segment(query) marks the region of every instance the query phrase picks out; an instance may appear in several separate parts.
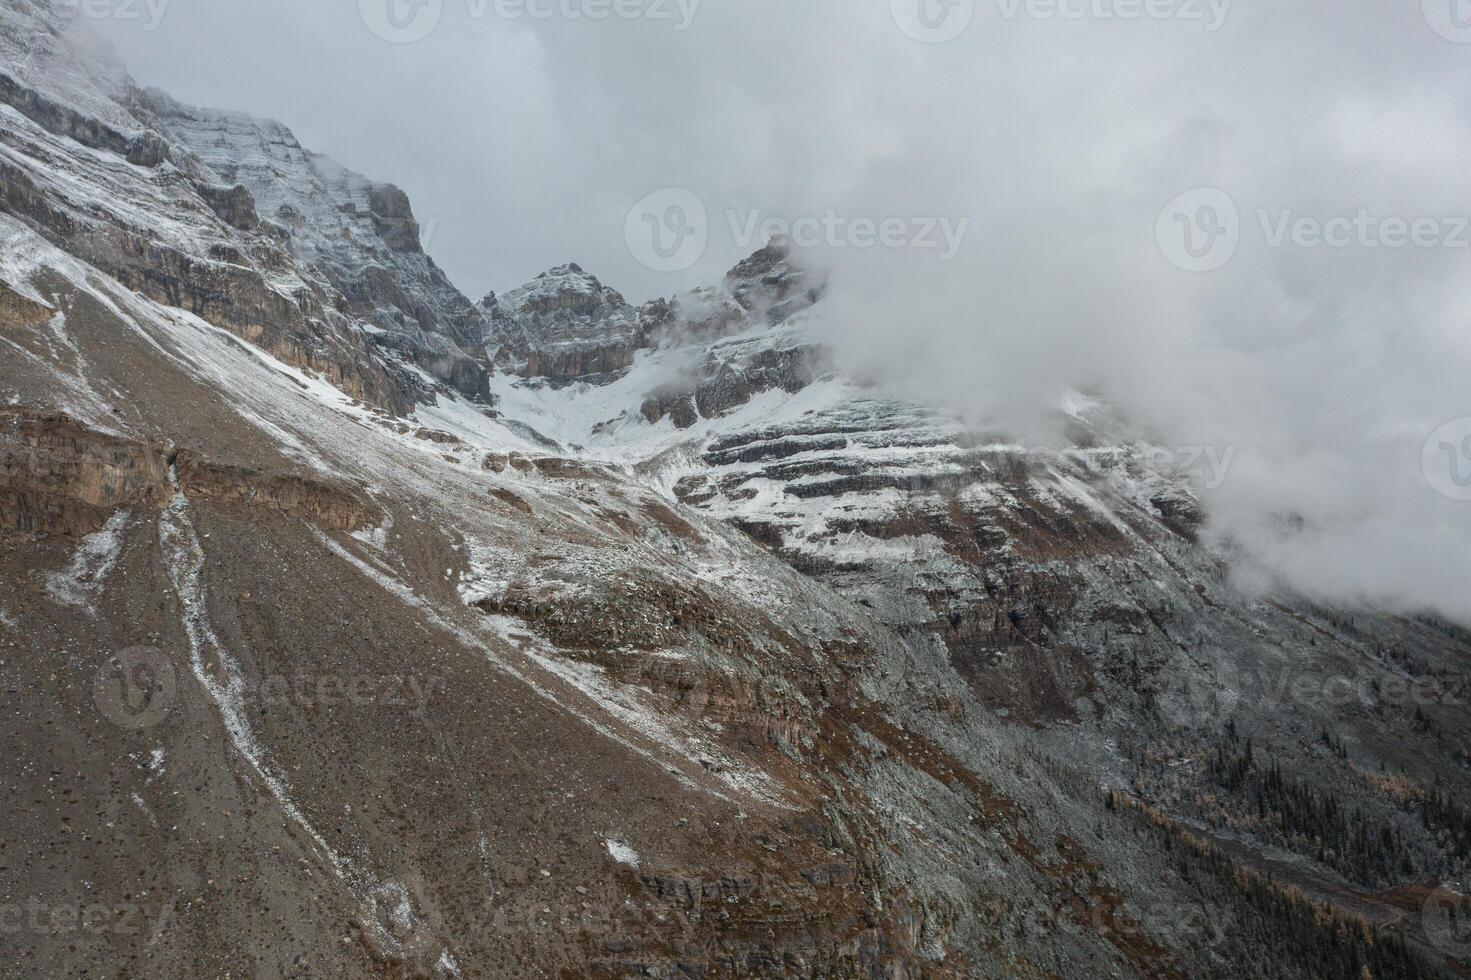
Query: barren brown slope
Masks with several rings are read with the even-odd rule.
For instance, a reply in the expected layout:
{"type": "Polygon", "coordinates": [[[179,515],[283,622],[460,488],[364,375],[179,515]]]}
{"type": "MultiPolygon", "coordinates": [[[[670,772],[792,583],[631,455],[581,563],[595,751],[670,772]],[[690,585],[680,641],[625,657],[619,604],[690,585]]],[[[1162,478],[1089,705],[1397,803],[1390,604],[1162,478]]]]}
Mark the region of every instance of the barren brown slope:
{"type": "MultiPolygon", "coordinates": [[[[1001,759],[941,682],[853,607],[783,568],[736,535],[599,469],[523,457],[496,474],[493,455],[454,437],[416,438],[413,426],[362,409],[201,321],[154,305],[66,262],[23,235],[35,271],[24,282],[62,316],[8,339],[1,385],[24,398],[6,414],[4,471],[8,508],[4,552],[8,752],[3,779],[14,800],[5,833],[5,898],[26,912],[15,961],[24,976],[82,969],[150,975],[445,973],[504,976],[690,969],[715,975],[966,975],[981,970],[972,910],[986,893],[1064,921],[1075,884],[1052,849],[1057,816],[1029,817],[975,771],[1001,759]],[[948,748],[895,720],[918,711],[955,743],[948,748]]],[[[1004,963],[1044,957],[1126,975],[1145,948],[1170,972],[1163,944],[1112,943],[1083,920],[1067,938],[1036,936],[991,952],[1004,963]]]]}
{"type": "MultiPolygon", "coordinates": [[[[864,611],[785,567],[739,535],[606,469],[525,454],[488,418],[480,429],[445,391],[437,423],[462,425],[460,436],[372,411],[198,319],[133,295],[21,234],[30,268],[23,284],[62,316],[6,338],[0,388],[15,393],[3,427],[4,497],[53,516],[44,528],[8,508],[0,552],[5,653],[6,812],[2,904],[21,917],[12,965],[22,977],[84,971],[141,975],[792,976],[1180,976],[1230,972],[1243,947],[1203,919],[1220,886],[1191,882],[1094,797],[1011,750],[945,663],[918,661],[864,611]]],[[[1249,924],[1251,912],[1222,906],[1222,922],[1249,924]]]]}
{"type": "Polygon", "coordinates": [[[148,107],[127,82],[77,74],[40,4],[0,10],[0,47],[34,46],[0,113],[0,272],[8,313],[0,330],[0,600],[7,811],[0,824],[0,914],[9,974],[180,976],[1311,976],[1368,965],[1381,977],[1428,972],[1390,936],[1358,933],[1265,887],[1247,892],[1228,863],[1183,858],[1154,825],[1009,740],[945,656],[902,642],[867,611],[766,555],[738,532],[664,498],[621,471],[546,455],[537,442],[382,349],[351,303],[210,183],[185,150],[141,126],[148,107]]]}

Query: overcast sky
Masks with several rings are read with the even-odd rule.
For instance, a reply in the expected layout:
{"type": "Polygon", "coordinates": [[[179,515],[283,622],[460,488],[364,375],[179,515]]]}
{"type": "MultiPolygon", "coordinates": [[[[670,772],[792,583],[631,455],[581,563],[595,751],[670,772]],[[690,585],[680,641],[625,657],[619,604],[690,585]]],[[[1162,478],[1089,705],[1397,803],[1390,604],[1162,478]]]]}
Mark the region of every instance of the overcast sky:
{"type": "Polygon", "coordinates": [[[518,284],[553,264],[576,260],[636,301],[712,280],[762,241],[745,235],[757,219],[782,218],[816,243],[810,260],[833,268],[833,323],[848,356],[975,417],[1045,442],[1044,411],[1071,385],[1095,385],[1171,446],[1235,450],[1228,473],[1205,497],[1220,529],[1248,541],[1297,586],[1329,595],[1434,604],[1471,622],[1471,503],[1469,498],[1471,420],[1471,396],[1471,5],[1459,0],[947,0],[543,0],[340,0],[174,0],[150,32],[141,21],[105,24],[138,79],[194,103],[248,110],[287,122],[304,144],[409,192],[435,258],[471,297],[518,284]],[[684,250],[652,254],[640,231],[670,235],[684,250]],[[1308,530],[1283,543],[1281,513],[1304,516],[1308,530]],[[887,218],[887,244],[862,248],[887,218]]]}

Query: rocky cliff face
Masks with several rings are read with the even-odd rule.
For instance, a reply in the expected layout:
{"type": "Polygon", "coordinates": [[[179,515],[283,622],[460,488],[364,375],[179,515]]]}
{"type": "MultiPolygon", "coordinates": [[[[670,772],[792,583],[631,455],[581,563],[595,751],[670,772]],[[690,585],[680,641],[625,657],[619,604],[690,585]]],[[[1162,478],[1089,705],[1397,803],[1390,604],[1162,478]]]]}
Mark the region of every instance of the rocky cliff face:
{"type": "Polygon", "coordinates": [[[1042,962],[1054,968],[1183,977],[1209,948],[1192,923],[1139,924],[1158,906],[1185,900],[1185,879],[1122,829],[1105,854],[1077,842],[1098,816],[1094,796],[1029,770],[940,663],[924,663],[862,609],[768,557],[738,533],[597,462],[550,455],[448,394],[410,419],[374,410],[205,321],[148,299],[46,247],[8,215],[0,223],[31,258],[6,267],[14,286],[43,296],[58,318],[8,335],[0,387],[36,408],[12,411],[0,442],[0,610],[7,681],[20,692],[0,778],[20,803],[6,814],[5,899],[46,913],[13,937],[12,955],[24,975],[127,970],[151,975],[288,974],[309,966],[328,975],[442,976],[487,975],[971,976],[1042,962]],[[91,908],[96,930],[53,931],[52,909],[91,908]]]}
{"type": "Polygon", "coordinates": [[[1455,968],[1454,894],[1430,886],[1466,864],[1466,718],[1450,687],[1414,705],[1408,681],[1454,680],[1469,640],[1448,626],[1240,592],[1199,538],[1200,510],[1190,485],[1087,398],[1066,406],[1075,444],[1034,452],[842,376],[827,355],[820,290],[781,246],[763,250],[716,287],[635,309],[571,265],[466,315],[416,248],[404,197],[315,159],[273,124],[176,106],[79,57],[53,7],[19,3],[0,12],[8,93],[0,119],[0,670],[8,690],[0,887],[9,961],[19,975],[980,977],[1449,976],[1455,968]],[[500,415],[460,360],[484,315],[508,372],[488,378],[500,415]],[[1354,702],[1279,678],[1361,677],[1354,702]]]}
{"type": "Polygon", "coordinates": [[[502,369],[528,378],[542,378],[560,385],[580,381],[602,384],[617,377],[632,364],[635,352],[646,345],[646,328],[639,312],[630,306],[618,292],[607,288],[574,263],[549,270],[531,282],[502,295],[490,294],[480,303],[491,323],[486,346],[493,362],[502,369]]]}
{"type": "Polygon", "coordinates": [[[367,327],[371,342],[411,360],[470,399],[488,400],[487,369],[480,360],[487,323],[479,311],[452,285],[421,246],[421,228],[402,189],[370,181],[301,146],[292,133],[279,123],[238,114],[188,108],[157,91],[144,93],[140,100],[152,124],[174,145],[182,146],[196,159],[201,192],[223,221],[241,231],[254,231],[264,219],[270,233],[285,243],[296,261],[319,274],[346,299],[346,309],[367,327]]]}
{"type": "Polygon", "coordinates": [[[367,181],[306,150],[281,125],[234,114],[188,109],[160,93],[140,92],[119,66],[101,63],[68,39],[80,29],[63,6],[21,4],[0,16],[0,105],[6,114],[0,172],[5,208],[55,245],[152,297],[209,318],[292,362],[323,373],[360,396],[399,411],[425,397],[424,384],[396,363],[410,361],[469,397],[487,400],[486,369],[480,362],[484,319],[421,251],[416,224],[402,191],[367,181]]]}
{"type": "Polygon", "coordinates": [[[1447,738],[1471,723],[1461,688],[1471,637],[1448,624],[1363,610],[1325,609],[1295,594],[1244,592],[1231,572],[1235,556],[1209,548],[1195,460],[1137,436],[1101,402],[1078,393],[1057,411],[1063,446],[1033,449],[840,375],[827,357],[820,289],[808,288],[787,250],[774,244],[735,269],[722,286],[667,303],[657,342],[594,406],[580,407],[581,392],[509,386],[504,401],[527,420],[579,420],[582,430],[556,429],[556,438],[635,468],[681,501],[735,526],[788,563],[871,611],[924,659],[946,664],[985,710],[1011,728],[1012,737],[1242,856],[1248,865],[1288,877],[1307,894],[1369,910],[1382,922],[1404,918],[1404,896],[1464,873],[1468,856],[1465,758],[1447,738]]]}
{"type": "MultiPolygon", "coordinates": [[[[822,284],[792,264],[788,245],[772,243],[738,265],[718,288],[701,289],[671,300],[654,300],[637,309],[574,263],[549,270],[531,282],[503,294],[490,294],[480,303],[491,323],[486,346],[493,362],[509,373],[563,387],[578,381],[604,387],[626,376],[639,352],[664,347],[688,347],[695,342],[715,340],[759,322],[775,325],[812,306],[821,296],[822,284]]],[[[795,392],[815,376],[809,352],[758,352],[753,363],[737,365],[710,363],[701,382],[662,392],[646,408],[653,423],[667,415],[692,420],[695,400],[705,401],[704,411],[718,413],[742,403],[763,386],[780,385],[795,392]],[[734,373],[750,374],[750,383],[734,381],[734,373]]]]}

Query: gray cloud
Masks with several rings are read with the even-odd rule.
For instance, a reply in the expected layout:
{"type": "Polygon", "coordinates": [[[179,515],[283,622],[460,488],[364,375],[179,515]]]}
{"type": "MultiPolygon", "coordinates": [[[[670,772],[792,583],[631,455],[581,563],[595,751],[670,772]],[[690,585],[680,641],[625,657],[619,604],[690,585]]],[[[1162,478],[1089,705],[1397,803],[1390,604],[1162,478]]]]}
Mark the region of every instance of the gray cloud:
{"type": "MultiPolygon", "coordinates": [[[[752,216],[970,220],[959,254],[943,263],[933,249],[853,247],[850,236],[812,251],[833,272],[833,329],[854,361],[890,372],[896,382],[1034,440],[1047,440],[1046,411],[1069,386],[1096,385],[1166,443],[1239,448],[1226,483],[1205,496],[1219,532],[1250,544],[1265,574],[1321,594],[1436,607],[1471,621],[1471,505],[1435,493],[1421,466],[1424,441],[1445,421],[1471,415],[1470,247],[1386,247],[1382,230],[1340,249],[1271,241],[1297,217],[1437,219],[1471,215],[1471,46],[1438,35],[1416,2],[1361,0],[1350,14],[1310,0],[1226,4],[1219,30],[1182,15],[1196,3],[1165,19],[1038,18],[1046,4],[978,0],[970,27],[949,43],[921,44],[899,29],[888,0],[703,0],[682,32],[676,19],[505,18],[469,0],[445,0],[438,28],[418,43],[388,44],[365,27],[356,5],[259,1],[170,5],[154,32],[120,20],[107,26],[138,77],[188,100],[280,117],[308,144],[371,176],[404,185],[435,234],[428,248],[467,293],[510,287],[559,262],[576,260],[637,299],[715,279],[746,251],[730,229],[752,216]],[[631,204],[666,186],[693,189],[708,211],[710,247],[692,268],[663,274],[641,266],[623,240],[631,204]],[[1155,235],[1162,208],[1197,186],[1226,190],[1239,212],[1240,246],[1223,268],[1198,274],[1177,269],[1155,235]],[[1303,531],[1283,539],[1281,514],[1302,516],[1303,531]]],[[[1078,2],[1065,9],[1127,11],[1127,0],[1078,2]]]]}

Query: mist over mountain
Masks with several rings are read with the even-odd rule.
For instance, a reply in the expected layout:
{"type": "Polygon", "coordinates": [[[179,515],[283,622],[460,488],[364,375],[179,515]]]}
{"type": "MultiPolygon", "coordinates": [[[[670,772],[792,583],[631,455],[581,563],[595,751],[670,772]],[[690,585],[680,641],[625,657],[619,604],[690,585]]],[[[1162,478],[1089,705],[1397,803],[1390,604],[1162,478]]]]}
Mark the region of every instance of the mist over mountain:
{"type": "Polygon", "coordinates": [[[1163,17],[1031,16],[1033,5],[972,3],[965,33],[945,44],[916,43],[884,5],[758,3],[641,9],[642,17],[535,16],[535,5],[432,4],[433,29],[414,43],[390,43],[365,28],[358,9],[309,10],[275,0],[245,7],[179,6],[157,22],[100,21],[143,78],[190,99],[284,117],[323,150],[407,187],[425,221],[427,248],[469,296],[507,289],[573,256],[637,301],[710,281],[763,242],[742,240],[755,219],[903,220],[938,219],[967,224],[957,252],[818,240],[809,261],[835,270],[830,291],[839,352],[965,415],[1044,442],[1057,398],[1074,387],[1097,388],[1168,444],[1236,451],[1229,477],[1205,499],[1219,534],[1250,543],[1272,574],[1323,596],[1435,608],[1465,621],[1471,556],[1462,504],[1434,492],[1421,469],[1424,443],[1446,422],[1467,416],[1463,373],[1471,355],[1462,285],[1471,233],[1455,234],[1455,219],[1471,214],[1471,189],[1456,163],[1468,153],[1465,48],[1438,35],[1416,8],[1379,2],[1364,17],[1326,17],[1312,4],[1175,6],[1163,17]],[[1157,243],[1156,220],[1175,196],[1201,186],[1224,189],[1239,210],[1240,244],[1231,261],[1206,275],[1177,269],[1157,243]],[[683,272],[653,272],[628,253],[625,214],[651,190],[688,187],[704,204],[708,248],[683,272]],[[1294,244],[1283,222],[1356,219],[1362,211],[1375,225],[1346,247],[1294,244]],[[1430,247],[1380,245],[1381,222],[1435,220],[1430,247]],[[1289,541],[1275,531],[1289,515],[1306,523],[1289,541]],[[252,53],[273,51],[269,72],[252,53]]]}

